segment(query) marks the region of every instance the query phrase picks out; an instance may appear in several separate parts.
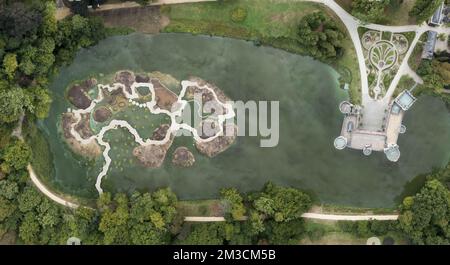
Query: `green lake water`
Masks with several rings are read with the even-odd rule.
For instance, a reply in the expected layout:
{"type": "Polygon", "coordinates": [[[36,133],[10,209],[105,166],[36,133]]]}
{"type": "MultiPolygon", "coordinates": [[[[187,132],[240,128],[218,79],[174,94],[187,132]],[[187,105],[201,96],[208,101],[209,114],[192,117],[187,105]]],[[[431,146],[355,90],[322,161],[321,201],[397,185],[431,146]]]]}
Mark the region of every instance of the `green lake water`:
{"type": "MultiPolygon", "coordinates": [[[[96,177],[103,161],[97,161],[95,165],[81,161],[68,150],[57,131],[61,113],[70,107],[64,97],[64,90],[70,82],[86,78],[93,74],[109,74],[122,69],[147,72],[156,71],[172,75],[180,81],[191,76],[197,76],[217,85],[233,100],[280,100],[280,144],[273,148],[261,148],[259,137],[238,137],[236,143],[225,152],[211,159],[197,153],[190,137],[177,137],[162,167],[158,169],[146,169],[130,163],[121,166],[126,170],[121,172],[112,168],[102,186],[107,191],[153,190],[158,187],[170,186],[181,199],[215,198],[222,187],[236,187],[243,191],[258,190],[269,180],[279,184],[300,188],[310,192],[321,202],[368,207],[391,207],[397,204],[400,195],[410,192],[404,188],[410,186],[416,176],[447,164],[450,158],[450,115],[444,104],[437,98],[421,97],[407,114],[404,123],[409,130],[399,140],[402,156],[397,164],[388,162],[383,153],[375,153],[369,157],[364,157],[360,151],[346,150],[338,151],[333,148],[333,139],[339,135],[343,118],[338,109],[339,102],[347,98],[346,92],[338,88],[337,74],[329,66],[305,57],[266,47],[255,47],[252,43],[238,40],[179,34],[163,34],[155,36],[138,34],[108,38],[93,48],[81,51],[70,66],[62,68],[51,84],[55,99],[49,118],[39,125],[49,139],[51,150],[54,155],[54,176],[45,180],[56,190],[79,196],[95,198],[97,194],[94,186],[96,177]],[[175,147],[185,145],[196,155],[196,164],[190,168],[176,168],[171,163],[171,154],[175,147]]],[[[120,143],[119,147],[130,153],[133,146],[120,143]]]]}

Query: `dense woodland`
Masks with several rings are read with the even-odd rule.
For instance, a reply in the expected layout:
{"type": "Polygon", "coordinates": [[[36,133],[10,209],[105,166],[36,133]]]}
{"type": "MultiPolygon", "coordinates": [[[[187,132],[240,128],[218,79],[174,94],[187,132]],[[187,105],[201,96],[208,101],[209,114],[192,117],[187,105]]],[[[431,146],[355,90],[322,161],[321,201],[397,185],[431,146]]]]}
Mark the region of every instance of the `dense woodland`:
{"type": "MultiPolygon", "coordinates": [[[[105,192],[91,208],[80,207],[76,210],[61,207],[45,197],[31,184],[26,167],[33,155],[40,156],[39,149],[33,149],[27,140],[36,133],[34,122],[47,116],[51,101],[48,85],[51,78],[62,65],[70,63],[78,49],[97,44],[99,40],[117,32],[105,29],[100,21],[78,15],[72,16],[57,22],[54,17],[55,7],[52,1],[2,1],[0,5],[0,222],[0,238],[11,233],[17,236],[16,242],[28,244],[64,244],[71,235],[81,238],[85,244],[296,244],[304,237],[320,237],[322,233],[308,231],[303,220],[300,216],[312,206],[312,198],[297,189],[281,187],[268,182],[261,191],[242,194],[232,187],[221,190],[221,200],[226,212],[226,222],[193,224],[183,222],[177,211],[177,196],[167,188],[150,192],[112,195],[105,192]],[[25,115],[24,136],[25,141],[11,135],[22,115],[25,115]]],[[[395,231],[404,234],[413,244],[450,244],[450,238],[450,166],[427,176],[425,185],[416,195],[405,198],[400,208],[401,216],[399,222],[341,222],[342,229],[359,236],[383,235],[389,231],[395,231]]],[[[300,45],[308,48],[311,54],[319,58],[327,59],[339,56],[342,51],[342,32],[320,12],[304,17],[299,26],[300,45]]],[[[448,83],[447,60],[424,61],[418,72],[430,86],[434,87],[439,84],[448,83]]],[[[417,10],[424,10],[420,0],[416,2],[417,10]]]]}

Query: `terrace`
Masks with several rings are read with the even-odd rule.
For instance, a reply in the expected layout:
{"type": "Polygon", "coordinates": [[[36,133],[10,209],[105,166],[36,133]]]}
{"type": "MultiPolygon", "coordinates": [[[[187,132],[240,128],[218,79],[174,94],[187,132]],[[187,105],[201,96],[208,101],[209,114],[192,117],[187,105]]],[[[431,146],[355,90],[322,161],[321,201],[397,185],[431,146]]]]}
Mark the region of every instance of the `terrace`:
{"type": "MultiPolygon", "coordinates": [[[[347,147],[358,150],[362,150],[364,155],[369,156],[374,151],[381,151],[385,153],[388,160],[396,163],[400,157],[400,150],[397,142],[399,134],[406,132],[406,128],[402,123],[405,111],[409,110],[416,100],[410,90],[405,90],[391,103],[385,112],[377,110],[376,113],[384,113],[382,117],[374,116],[369,114],[371,109],[376,107],[369,104],[362,108],[358,106],[354,106],[347,102],[341,103],[340,110],[345,116],[341,131],[341,135],[337,137],[334,143],[336,149],[341,150],[347,147]]],[[[373,100],[372,105],[378,102],[373,100]]]]}

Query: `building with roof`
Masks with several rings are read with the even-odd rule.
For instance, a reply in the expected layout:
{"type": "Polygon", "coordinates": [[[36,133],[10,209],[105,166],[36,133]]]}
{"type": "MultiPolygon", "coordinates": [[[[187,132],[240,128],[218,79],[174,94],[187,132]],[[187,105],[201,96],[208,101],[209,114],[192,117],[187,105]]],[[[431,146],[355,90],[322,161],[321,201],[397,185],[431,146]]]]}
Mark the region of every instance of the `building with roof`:
{"type": "Polygon", "coordinates": [[[402,124],[403,118],[405,113],[417,100],[411,92],[416,86],[415,84],[410,90],[406,90],[396,97],[385,111],[385,116],[383,119],[383,124],[379,125],[385,130],[377,130],[374,128],[369,128],[362,126],[367,118],[363,117],[360,106],[355,106],[346,101],[342,102],[339,106],[340,111],[345,115],[341,131],[341,135],[334,140],[334,147],[339,150],[347,148],[361,150],[365,156],[370,156],[373,151],[384,152],[388,160],[392,162],[397,162],[401,154],[400,149],[397,143],[399,134],[406,133],[406,126],[402,124]]]}
{"type": "Polygon", "coordinates": [[[427,59],[429,60],[433,59],[438,35],[437,32],[433,31],[429,31],[428,34],[427,41],[424,46],[423,48],[422,57],[423,59],[427,59]]]}
{"type": "Polygon", "coordinates": [[[417,100],[412,94],[409,90],[405,90],[394,100],[394,104],[398,105],[403,111],[407,111],[414,103],[417,100]]]}
{"type": "Polygon", "coordinates": [[[438,26],[442,25],[444,16],[444,8],[445,6],[443,1],[442,3],[439,7],[435,12],[428,23],[432,26],[438,26]]]}

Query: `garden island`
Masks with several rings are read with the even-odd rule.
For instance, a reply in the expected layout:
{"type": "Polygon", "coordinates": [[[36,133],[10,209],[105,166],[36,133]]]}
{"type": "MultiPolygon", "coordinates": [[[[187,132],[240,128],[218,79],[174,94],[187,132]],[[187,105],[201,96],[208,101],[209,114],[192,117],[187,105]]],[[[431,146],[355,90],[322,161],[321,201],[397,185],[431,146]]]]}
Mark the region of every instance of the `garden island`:
{"type": "Polygon", "coordinates": [[[32,1],[0,1],[0,242],[6,244],[379,244],[449,244],[448,225],[449,220],[450,100],[450,6],[444,0],[384,1],[356,0],[271,1],[267,0],[160,0],[156,1],[82,0],[32,1]],[[264,130],[252,134],[251,123],[261,125],[264,115],[251,113],[251,107],[260,108],[262,102],[278,102],[279,109],[266,108],[267,116],[277,118],[265,123],[267,129],[279,124],[278,144],[272,147],[261,147],[260,142],[269,136],[264,130]],[[230,101],[253,102],[244,113],[244,131],[238,125],[239,116],[230,101]],[[206,111],[200,102],[210,102],[214,109],[206,111]]]}

